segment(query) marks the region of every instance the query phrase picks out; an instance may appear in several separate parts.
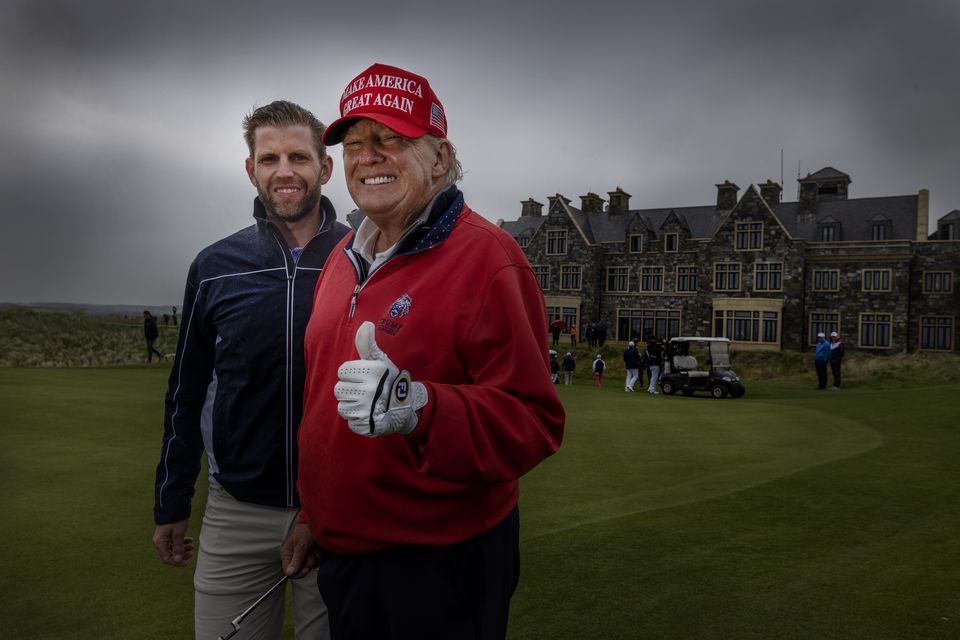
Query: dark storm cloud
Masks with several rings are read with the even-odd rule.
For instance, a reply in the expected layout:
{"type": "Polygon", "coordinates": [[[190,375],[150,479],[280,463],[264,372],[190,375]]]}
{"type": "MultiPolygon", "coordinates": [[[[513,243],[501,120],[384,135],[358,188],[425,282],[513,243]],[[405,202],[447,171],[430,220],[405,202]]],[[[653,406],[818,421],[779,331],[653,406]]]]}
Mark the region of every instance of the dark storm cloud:
{"type": "MultiPolygon", "coordinates": [[[[14,0],[0,6],[0,145],[0,195],[5,203],[0,270],[25,276],[3,280],[0,300],[176,303],[188,263],[199,247],[247,223],[253,191],[243,173],[239,118],[253,106],[283,96],[314,110],[326,121],[335,116],[340,89],[360,70],[376,60],[405,66],[429,77],[446,105],[453,139],[468,172],[463,187],[473,207],[492,219],[517,217],[521,200],[561,193],[573,199],[587,192],[626,188],[635,207],[707,204],[715,197],[714,184],[729,178],[742,186],[781,177],[780,150],[784,149],[784,198],[795,199],[798,164],[803,174],[830,164],[852,175],[854,196],[895,195],[930,187],[932,218],[960,207],[957,158],[960,136],[952,106],[958,103],[960,61],[952,30],[960,21],[960,4],[952,2],[680,2],[506,3],[456,7],[448,2],[366,3],[361,14],[352,5],[309,2],[89,2],[14,0]]],[[[326,190],[342,213],[351,208],[339,168],[339,149],[331,150],[338,167],[326,190]]]]}

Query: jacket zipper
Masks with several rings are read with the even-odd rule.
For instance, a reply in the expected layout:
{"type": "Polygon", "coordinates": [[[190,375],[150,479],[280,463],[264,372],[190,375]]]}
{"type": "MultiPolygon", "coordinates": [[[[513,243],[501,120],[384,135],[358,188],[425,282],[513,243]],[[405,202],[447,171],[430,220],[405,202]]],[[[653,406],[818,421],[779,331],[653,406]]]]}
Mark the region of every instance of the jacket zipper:
{"type": "MultiPolygon", "coordinates": [[[[293,381],[293,356],[295,320],[294,305],[296,274],[298,269],[296,264],[291,265],[291,255],[276,226],[270,220],[263,218],[262,222],[267,228],[280,250],[284,263],[286,279],[285,338],[284,367],[284,405],[286,493],[286,507],[293,507],[295,503],[296,479],[293,472],[294,464],[293,458],[295,427],[292,423],[294,386],[293,381]]],[[[321,221],[317,232],[303,247],[302,257],[311,243],[331,229],[326,225],[327,213],[321,206],[321,221]]]]}
{"type": "MultiPolygon", "coordinates": [[[[391,262],[400,257],[404,257],[411,254],[396,252],[384,262],[377,266],[373,271],[367,272],[367,264],[365,260],[358,258],[356,252],[351,248],[345,246],[343,249],[347,255],[354,269],[357,280],[357,284],[352,295],[348,313],[348,318],[353,320],[357,304],[359,293],[374,274],[391,262]]],[[[418,224],[407,230],[397,243],[400,244],[422,224],[418,224]]]]}
{"type": "Polygon", "coordinates": [[[354,251],[348,247],[343,248],[354,270],[357,282],[352,295],[348,313],[348,318],[353,320],[358,300],[359,294],[368,278],[368,274],[366,274],[366,263],[357,257],[354,251]]]}
{"type": "Polygon", "coordinates": [[[280,249],[284,262],[286,278],[285,335],[284,378],[284,404],[286,491],[286,505],[291,508],[294,504],[293,495],[292,432],[291,424],[293,393],[292,373],[293,339],[293,299],[296,270],[296,265],[291,270],[289,250],[274,232],[274,239],[280,249]]]}

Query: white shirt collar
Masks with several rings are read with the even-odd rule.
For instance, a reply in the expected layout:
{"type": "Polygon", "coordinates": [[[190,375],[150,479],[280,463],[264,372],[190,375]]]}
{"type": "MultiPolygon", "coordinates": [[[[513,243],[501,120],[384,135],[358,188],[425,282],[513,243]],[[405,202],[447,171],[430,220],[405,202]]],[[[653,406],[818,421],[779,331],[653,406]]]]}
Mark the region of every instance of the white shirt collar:
{"type": "Polygon", "coordinates": [[[442,190],[434,196],[421,213],[404,231],[399,241],[380,253],[375,253],[376,244],[380,234],[380,230],[365,214],[355,234],[353,249],[367,262],[374,268],[380,265],[394,255],[400,242],[412,230],[426,223],[433,206],[444,190],[442,190]]]}

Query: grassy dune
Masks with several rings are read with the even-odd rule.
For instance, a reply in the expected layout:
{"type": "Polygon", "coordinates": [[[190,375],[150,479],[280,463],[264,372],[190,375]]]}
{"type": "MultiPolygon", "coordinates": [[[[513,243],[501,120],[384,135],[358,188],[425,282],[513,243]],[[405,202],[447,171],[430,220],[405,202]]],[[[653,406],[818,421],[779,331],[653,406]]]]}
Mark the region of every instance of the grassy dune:
{"type": "MultiPolygon", "coordinates": [[[[92,316],[79,312],[46,311],[18,307],[0,308],[0,367],[83,367],[131,364],[146,362],[146,349],[141,317],[114,317],[92,316]]],[[[172,354],[175,350],[178,326],[165,326],[160,322],[158,327],[160,335],[156,345],[161,352],[172,354]]]]}

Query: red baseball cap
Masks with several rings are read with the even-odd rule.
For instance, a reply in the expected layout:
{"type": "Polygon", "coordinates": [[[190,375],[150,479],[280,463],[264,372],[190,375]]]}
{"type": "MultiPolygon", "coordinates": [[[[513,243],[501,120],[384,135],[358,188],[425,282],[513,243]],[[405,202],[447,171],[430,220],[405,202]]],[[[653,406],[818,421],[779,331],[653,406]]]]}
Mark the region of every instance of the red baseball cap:
{"type": "Polygon", "coordinates": [[[446,138],[447,124],[443,107],[425,78],[399,68],[377,63],[365,70],[347,85],[341,97],[340,106],[341,117],[327,127],[323,136],[324,145],[334,145],[340,143],[349,127],[358,119],[371,119],[406,137],[418,138],[428,133],[440,138],[446,138]]]}

